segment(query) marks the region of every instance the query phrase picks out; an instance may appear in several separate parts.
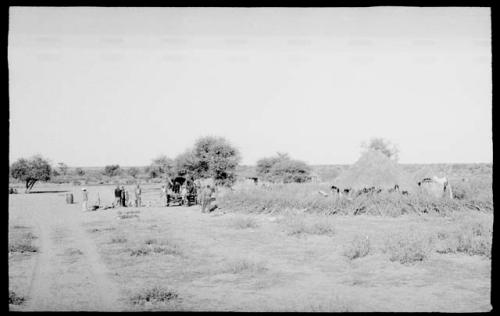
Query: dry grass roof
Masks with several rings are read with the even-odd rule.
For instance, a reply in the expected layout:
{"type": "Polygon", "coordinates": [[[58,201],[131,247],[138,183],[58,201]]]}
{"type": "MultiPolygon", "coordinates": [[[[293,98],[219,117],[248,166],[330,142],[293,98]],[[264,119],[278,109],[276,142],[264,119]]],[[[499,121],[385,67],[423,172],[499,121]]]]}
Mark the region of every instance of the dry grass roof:
{"type": "Polygon", "coordinates": [[[367,187],[373,187],[388,189],[394,187],[397,183],[402,190],[410,190],[414,189],[416,185],[411,177],[405,173],[397,163],[378,151],[369,150],[363,153],[361,157],[349,168],[340,174],[335,180],[335,185],[344,188],[361,189],[367,187]]]}

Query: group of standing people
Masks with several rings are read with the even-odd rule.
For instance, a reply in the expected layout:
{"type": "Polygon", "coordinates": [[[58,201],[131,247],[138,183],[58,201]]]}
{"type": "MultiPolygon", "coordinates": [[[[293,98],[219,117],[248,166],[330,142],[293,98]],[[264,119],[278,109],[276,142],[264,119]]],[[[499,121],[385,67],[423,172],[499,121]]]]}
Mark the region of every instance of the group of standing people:
{"type": "MultiPolygon", "coordinates": [[[[179,191],[184,202],[187,203],[188,194],[191,193],[190,189],[197,191],[197,203],[201,205],[201,209],[202,213],[209,213],[215,210],[217,206],[215,203],[215,195],[216,191],[214,186],[210,185],[207,185],[202,188],[199,188],[199,184],[190,188],[189,188],[187,184],[183,184],[179,191]]],[[[134,202],[130,201],[130,195],[128,190],[124,186],[117,185],[114,191],[114,201],[111,207],[125,207],[135,205],[135,207],[142,207],[142,190],[139,184],[137,184],[134,190],[134,202]]],[[[172,188],[172,182],[168,182],[167,185],[163,185],[161,191],[161,197],[164,205],[168,206],[170,201],[170,195],[172,188]]],[[[84,211],[88,210],[88,203],[89,197],[87,189],[83,187],[82,192],[82,208],[84,211]]],[[[98,198],[98,206],[100,203],[100,198],[98,198]]]]}
{"type": "MultiPolygon", "coordinates": [[[[131,206],[129,191],[125,189],[125,188],[122,184],[121,188],[118,184],[114,191],[115,200],[113,204],[114,207],[120,206],[124,207],[131,206]]],[[[134,204],[136,207],[140,207],[142,202],[141,200],[142,190],[139,184],[138,183],[134,191],[134,204]]]]}

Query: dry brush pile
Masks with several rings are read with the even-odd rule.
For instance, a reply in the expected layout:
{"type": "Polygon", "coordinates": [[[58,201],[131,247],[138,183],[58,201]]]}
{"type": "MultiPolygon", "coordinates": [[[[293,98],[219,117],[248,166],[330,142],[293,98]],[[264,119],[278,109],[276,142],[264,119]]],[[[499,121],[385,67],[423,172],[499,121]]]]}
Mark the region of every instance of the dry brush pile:
{"type": "Polygon", "coordinates": [[[359,215],[363,214],[389,216],[397,216],[405,214],[417,214],[436,213],[446,215],[455,212],[470,210],[484,212],[493,212],[493,200],[486,198],[478,198],[472,194],[470,198],[460,199],[436,198],[418,192],[407,195],[385,192],[350,197],[322,196],[318,191],[328,192],[330,187],[326,184],[287,184],[282,185],[242,187],[226,193],[218,199],[219,206],[230,211],[253,213],[279,213],[294,210],[310,213],[326,214],[359,215]]]}

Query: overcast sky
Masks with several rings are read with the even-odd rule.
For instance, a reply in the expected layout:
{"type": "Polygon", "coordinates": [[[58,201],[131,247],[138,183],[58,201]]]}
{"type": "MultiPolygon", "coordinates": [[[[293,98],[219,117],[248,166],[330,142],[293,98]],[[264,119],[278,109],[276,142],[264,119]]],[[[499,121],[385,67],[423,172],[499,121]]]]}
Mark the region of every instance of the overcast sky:
{"type": "Polygon", "coordinates": [[[399,145],[401,163],[455,163],[492,162],[492,105],[490,8],[412,8],[408,7],[340,8],[46,8],[14,7],[10,9],[9,42],[8,52],[10,84],[10,160],[40,153],[55,163],[62,161],[72,166],[100,166],[117,163],[123,166],[146,165],[159,154],[174,157],[192,145],[198,137],[206,135],[224,136],[240,149],[243,164],[254,164],[259,158],[283,152],[312,164],[342,164],[355,162],[359,156],[361,142],[375,136],[386,138],[399,145]]]}

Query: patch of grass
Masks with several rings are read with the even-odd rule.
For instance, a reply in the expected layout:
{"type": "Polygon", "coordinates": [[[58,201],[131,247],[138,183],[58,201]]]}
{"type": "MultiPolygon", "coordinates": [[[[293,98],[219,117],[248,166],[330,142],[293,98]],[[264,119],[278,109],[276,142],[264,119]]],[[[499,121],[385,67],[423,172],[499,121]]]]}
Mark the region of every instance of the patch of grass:
{"type": "Polygon", "coordinates": [[[259,227],[259,225],[255,218],[247,216],[239,216],[230,220],[230,225],[233,227],[238,229],[255,228],[259,227]]]}
{"type": "Polygon", "coordinates": [[[119,237],[115,237],[111,239],[111,243],[123,243],[127,242],[127,239],[125,238],[119,237]]]}
{"type": "Polygon", "coordinates": [[[121,214],[117,216],[121,219],[139,218],[139,216],[135,214],[121,214]]]}
{"type": "Polygon", "coordinates": [[[144,289],[130,298],[131,303],[135,305],[143,305],[146,303],[150,303],[154,304],[163,303],[173,300],[178,299],[179,295],[174,291],[170,289],[166,289],[158,286],[148,289],[144,289]]]}
{"type": "Polygon", "coordinates": [[[347,257],[347,258],[351,260],[367,256],[370,253],[371,249],[371,244],[369,238],[366,236],[356,235],[350,243],[344,248],[343,255],[347,257]]]}
{"type": "Polygon", "coordinates": [[[83,252],[79,249],[73,248],[69,248],[65,250],[65,255],[72,256],[78,256],[83,255],[83,252]]]}
{"type": "Polygon", "coordinates": [[[25,299],[24,297],[17,295],[14,291],[10,290],[9,291],[9,304],[16,305],[20,305],[24,303],[25,299]]]}
{"type": "Polygon", "coordinates": [[[152,254],[171,255],[182,255],[182,252],[177,245],[173,244],[163,243],[158,245],[156,240],[147,240],[152,243],[146,245],[142,247],[132,250],[130,253],[131,256],[143,256],[152,254]]]}
{"type": "Polygon", "coordinates": [[[227,263],[222,270],[222,272],[227,273],[237,274],[244,273],[262,273],[268,270],[266,266],[262,262],[258,262],[247,259],[237,259],[227,263]]]}
{"type": "Polygon", "coordinates": [[[285,225],[289,235],[299,235],[303,234],[320,235],[331,235],[335,234],[335,228],[332,220],[326,216],[316,217],[307,217],[303,215],[293,215],[285,217],[282,221],[285,225]]]}
{"type": "Polygon", "coordinates": [[[310,304],[305,311],[310,312],[351,312],[353,311],[351,306],[345,301],[344,301],[337,297],[336,297],[331,300],[324,303],[318,303],[310,304]]]}
{"type": "Polygon", "coordinates": [[[14,224],[13,229],[28,229],[29,227],[21,225],[15,225],[14,224]]]}
{"type": "Polygon", "coordinates": [[[138,210],[135,210],[131,211],[126,211],[125,214],[138,214],[141,212],[138,210]]]}
{"type": "Polygon", "coordinates": [[[433,238],[424,233],[418,232],[412,227],[410,230],[390,235],[386,238],[384,252],[388,253],[390,261],[398,261],[403,264],[409,264],[426,260],[432,251],[433,249],[433,238]]]}

